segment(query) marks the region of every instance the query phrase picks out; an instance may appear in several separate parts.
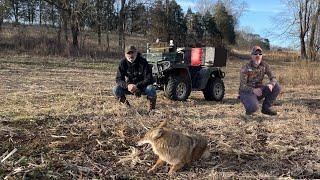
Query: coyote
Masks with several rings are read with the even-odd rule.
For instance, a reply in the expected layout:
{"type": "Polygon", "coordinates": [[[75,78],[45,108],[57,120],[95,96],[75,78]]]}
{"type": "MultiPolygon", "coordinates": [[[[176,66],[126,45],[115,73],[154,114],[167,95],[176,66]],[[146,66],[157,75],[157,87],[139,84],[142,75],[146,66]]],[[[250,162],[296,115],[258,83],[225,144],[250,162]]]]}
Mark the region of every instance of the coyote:
{"type": "Polygon", "coordinates": [[[207,149],[207,141],[204,137],[193,135],[189,135],[183,134],[172,129],[166,127],[168,121],[163,121],[159,126],[148,131],[145,135],[137,144],[141,146],[145,144],[151,144],[154,153],[159,156],[158,160],[153,167],[148,170],[148,174],[156,171],[158,167],[162,166],[166,162],[171,165],[170,169],[168,173],[173,174],[174,173],[186,165],[190,165],[191,162],[201,158],[202,154],[206,151],[209,153],[207,149]]]}

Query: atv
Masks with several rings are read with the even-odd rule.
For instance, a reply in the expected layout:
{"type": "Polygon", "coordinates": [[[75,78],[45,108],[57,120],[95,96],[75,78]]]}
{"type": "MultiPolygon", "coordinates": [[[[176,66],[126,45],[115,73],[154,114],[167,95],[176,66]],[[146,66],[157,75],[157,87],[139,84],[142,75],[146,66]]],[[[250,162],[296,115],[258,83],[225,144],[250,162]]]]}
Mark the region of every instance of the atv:
{"type": "Polygon", "coordinates": [[[152,73],[155,80],[155,84],[157,88],[164,91],[166,96],[171,100],[184,101],[189,97],[191,91],[202,91],[205,99],[209,101],[220,101],[223,99],[225,92],[225,87],[222,79],[225,77],[225,73],[220,68],[226,66],[227,52],[225,48],[219,47],[187,48],[188,47],[176,48],[174,46],[164,47],[154,45],[152,48],[149,44],[147,47],[147,51],[144,55],[152,69],[152,73]]]}

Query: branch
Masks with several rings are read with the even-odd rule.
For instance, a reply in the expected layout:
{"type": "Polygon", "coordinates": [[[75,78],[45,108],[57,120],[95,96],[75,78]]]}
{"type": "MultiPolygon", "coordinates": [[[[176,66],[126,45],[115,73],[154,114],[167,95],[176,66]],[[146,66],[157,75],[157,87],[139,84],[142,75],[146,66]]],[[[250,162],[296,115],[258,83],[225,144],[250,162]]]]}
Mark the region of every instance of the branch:
{"type": "Polygon", "coordinates": [[[1,164],[2,163],[11,156],[17,151],[17,148],[14,149],[5,157],[1,160],[1,164]]]}
{"type": "MultiPolygon", "coordinates": [[[[60,0],[56,1],[52,0],[43,0],[46,2],[51,5],[53,5],[58,9],[62,10],[70,14],[71,13],[71,9],[69,7],[64,7],[60,0]]],[[[66,4],[64,5],[66,6],[66,4]]]]}

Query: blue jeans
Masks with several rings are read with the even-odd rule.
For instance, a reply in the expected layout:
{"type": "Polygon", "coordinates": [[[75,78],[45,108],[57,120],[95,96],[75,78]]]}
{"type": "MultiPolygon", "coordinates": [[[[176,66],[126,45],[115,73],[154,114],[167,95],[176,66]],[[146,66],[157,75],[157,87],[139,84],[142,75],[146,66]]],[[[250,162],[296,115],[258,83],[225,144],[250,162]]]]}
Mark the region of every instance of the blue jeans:
{"type": "Polygon", "coordinates": [[[264,103],[263,101],[262,108],[265,109],[269,109],[272,105],[272,104],[276,99],[281,90],[281,88],[277,83],[271,92],[267,85],[260,88],[262,88],[262,96],[257,97],[256,95],[251,92],[240,92],[240,99],[244,106],[247,112],[252,113],[256,112],[258,109],[259,104],[259,100],[263,99],[264,97],[264,103]]]}
{"type": "MultiPolygon", "coordinates": [[[[117,85],[113,87],[113,94],[117,97],[123,97],[127,94],[133,94],[127,90],[129,89],[127,89],[123,88],[117,85]]],[[[148,85],[145,89],[144,87],[142,94],[144,94],[148,96],[146,97],[155,98],[156,96],[156,88],[152,85],[148,85]]]]}

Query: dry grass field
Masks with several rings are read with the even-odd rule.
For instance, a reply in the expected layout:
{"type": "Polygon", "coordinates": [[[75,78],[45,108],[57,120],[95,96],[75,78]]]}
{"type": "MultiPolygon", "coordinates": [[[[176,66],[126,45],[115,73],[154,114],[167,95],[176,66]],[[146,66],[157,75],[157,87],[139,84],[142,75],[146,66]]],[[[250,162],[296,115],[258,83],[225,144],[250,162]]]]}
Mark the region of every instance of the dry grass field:
{"type": "Polygon", "coordinates": [[[246,61],[240,59],[236,56],[231,56],[228,61],[225,80],[226,94],[222,102],[211,102],[205,101],[201,92],[192,92],[190,98],[185,102],[177,102],[168,100],[161,91],[158,95],[157,110],[149,115],[147,111],[147,101],[145,97],[137,98],[130,96],[129,100],[134,108],[128,109],[118,103],[112,95],[111,89],[115,84],[114,78],[118,61],[110,59],[98,62],[86,59],[68,59],[51,57],[19,56],[1,55],[0,63],[0,160],[6,160],[0,163],[0,179],[23,179],[141,179],[230,179],[320,178],[320,64],[299,62],[288,57],[270,55],[266,54],[265,58],[273,68],[282,87],[282,91],[274,107],[280,113],[275,117],[269,117],[258,112],[256,116],[248,117],[244,115],[244,110],[236,96],[239,83],[239,69],[246,61]],[[195,132],[208,138],[211,155],[209,159],[198,161],[170,178],[167,174],[168,166],[163,167],[155,174],[147,174],[147,170],[157,159],[151,150],[140,154],[135,144],[149,127],[153,127],[166,118],[169,122],[169,126],[183,132],[195,132]],[[5,159],[14,148],[18,150],[5,159]]]}

